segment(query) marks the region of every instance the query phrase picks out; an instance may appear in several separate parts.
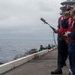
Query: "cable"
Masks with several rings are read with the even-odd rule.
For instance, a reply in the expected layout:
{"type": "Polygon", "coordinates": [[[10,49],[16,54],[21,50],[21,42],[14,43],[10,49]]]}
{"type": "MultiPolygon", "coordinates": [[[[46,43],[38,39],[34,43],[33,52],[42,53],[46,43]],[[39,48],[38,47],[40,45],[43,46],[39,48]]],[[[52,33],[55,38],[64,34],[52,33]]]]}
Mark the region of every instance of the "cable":
{"type": "MultiPolygon", "coordinates": [[[[48,26],[54,31],[55,30],[57,30],[53,27],[47,22],[46,21],[46,20],[42,18],[40,19],[43,23],[44,21],[44,24],[50,25],[48,26]]],[[[53,31],[53,36],[55,45],[56,47],[56,42],[54,33],[53,31]]]]}
{"type": "Polygon", "coordinates": [[[53,36],[55,45],[56,47],[56,44],[55,35],[53,31],[53,36]]]}

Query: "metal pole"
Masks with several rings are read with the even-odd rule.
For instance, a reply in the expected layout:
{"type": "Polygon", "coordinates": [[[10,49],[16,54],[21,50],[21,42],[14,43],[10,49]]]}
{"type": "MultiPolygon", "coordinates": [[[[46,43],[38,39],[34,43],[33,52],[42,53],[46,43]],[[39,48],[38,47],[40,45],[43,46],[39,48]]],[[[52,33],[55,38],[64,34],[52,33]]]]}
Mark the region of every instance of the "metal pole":
{"type": "Polygon", "coordinates": [[[54,32],[53,33],[54,41],[56,47],[56,42],[54,32]]]}

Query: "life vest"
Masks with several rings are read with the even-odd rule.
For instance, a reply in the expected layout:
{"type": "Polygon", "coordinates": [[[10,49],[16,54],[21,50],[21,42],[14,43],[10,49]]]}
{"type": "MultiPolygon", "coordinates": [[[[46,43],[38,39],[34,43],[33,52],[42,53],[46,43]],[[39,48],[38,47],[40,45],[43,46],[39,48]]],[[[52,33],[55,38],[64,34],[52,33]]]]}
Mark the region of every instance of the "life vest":
{"type": "Polygon", "coordinates": [[[68,27],[68,31],[72,32],[74,29],[74,25],[73,27],[74,22],[73,18],[70,18],[69,21],[68,27]]]}
{"type": "MultiPolygon", "coordinates": [[[[70,33],[74,31],[75,29],[74,27],[75,19],[73,20],[72,18],[72,23],[68,25],[69,27],[68,26],[68,31],[66,32],[70,33]]],[[[68,37],[69,42],[75,42],[75,38],[68,37]]]]}
{"type": "Polygon", "coordinates": [[[68,31],[69,26],[73,25],[72,24],[72,18],[70,17],[66,19],[63,19],[59,29],[59,33],[62,34],[68,31]]]}
{"type": "Polygon", "coordinates": [[[61,23],[63,19],[63,16],[60,16],[58,20],[58,30],[60,27],[61,23]]]}
{"type": "Polygon", "coordinates": [[[64,29],[66,28],[62,27],[62,22],[64,19],[62,15],[59,19],[59,23],[58,21],[59,27],[58,28],[59,34],[62,34],[65,30],[64,29]]]}
{"type": "Polygon", "coordinates": [[[70,17],[66,19],[63,19],[59,29],[59,32],[63,37],[66,43],[68,44],[68,40],[69,42],[68,38],[63,36],[63,34],[69,30],[69,31],[72,30],[68,28],[71,27],[71,26],[73,22],[71,21],[73,21],[71,17],[70,17]]]}
{"type": "MultiPolygon", "coordinates": [[[[60,30],[58,30],[61,35],[68,30],[67,29],[67,28],[62,26],[62,22],[59,29],[60,30]]],[[[62,21],[63,23],[63,20],[62,21]]]]}

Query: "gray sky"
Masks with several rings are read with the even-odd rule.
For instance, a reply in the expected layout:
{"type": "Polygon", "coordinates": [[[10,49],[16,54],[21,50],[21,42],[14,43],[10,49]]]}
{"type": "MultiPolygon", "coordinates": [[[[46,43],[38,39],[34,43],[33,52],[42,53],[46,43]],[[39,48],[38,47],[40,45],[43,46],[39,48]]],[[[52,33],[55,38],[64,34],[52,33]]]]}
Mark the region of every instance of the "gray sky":
{"type": "Polygon", "coordinates": [[[49,26],[46,25],[41,22],[40,19],[42,17],[46,19],[50,24],[56,28],[57,28],[58,17],[61,15],[59,15],[60,11],[60,3],[66,0],[0,0],[0,39],[17,39],[32,38],[51,38],[52,36],[52,31],[49,27],[49,26]]]}

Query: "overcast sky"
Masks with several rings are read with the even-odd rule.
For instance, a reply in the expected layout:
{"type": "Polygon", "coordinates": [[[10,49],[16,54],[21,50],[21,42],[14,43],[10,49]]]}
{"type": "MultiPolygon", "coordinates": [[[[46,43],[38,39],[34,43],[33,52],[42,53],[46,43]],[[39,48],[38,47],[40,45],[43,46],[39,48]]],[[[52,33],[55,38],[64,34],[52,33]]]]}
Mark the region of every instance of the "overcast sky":
{"type": "Polygon", "coordinates": [[[40,20],[41,17],[45,18],[53,27],[57,28],[58,17],[61,15],[59,15],[60,11],[60,3],[66,0],[0,0],[0,39],[17,39],[32,38],[51,38],[52,36],[52,31],[49,27],[48,25],[43,24],[40,20]]]}

